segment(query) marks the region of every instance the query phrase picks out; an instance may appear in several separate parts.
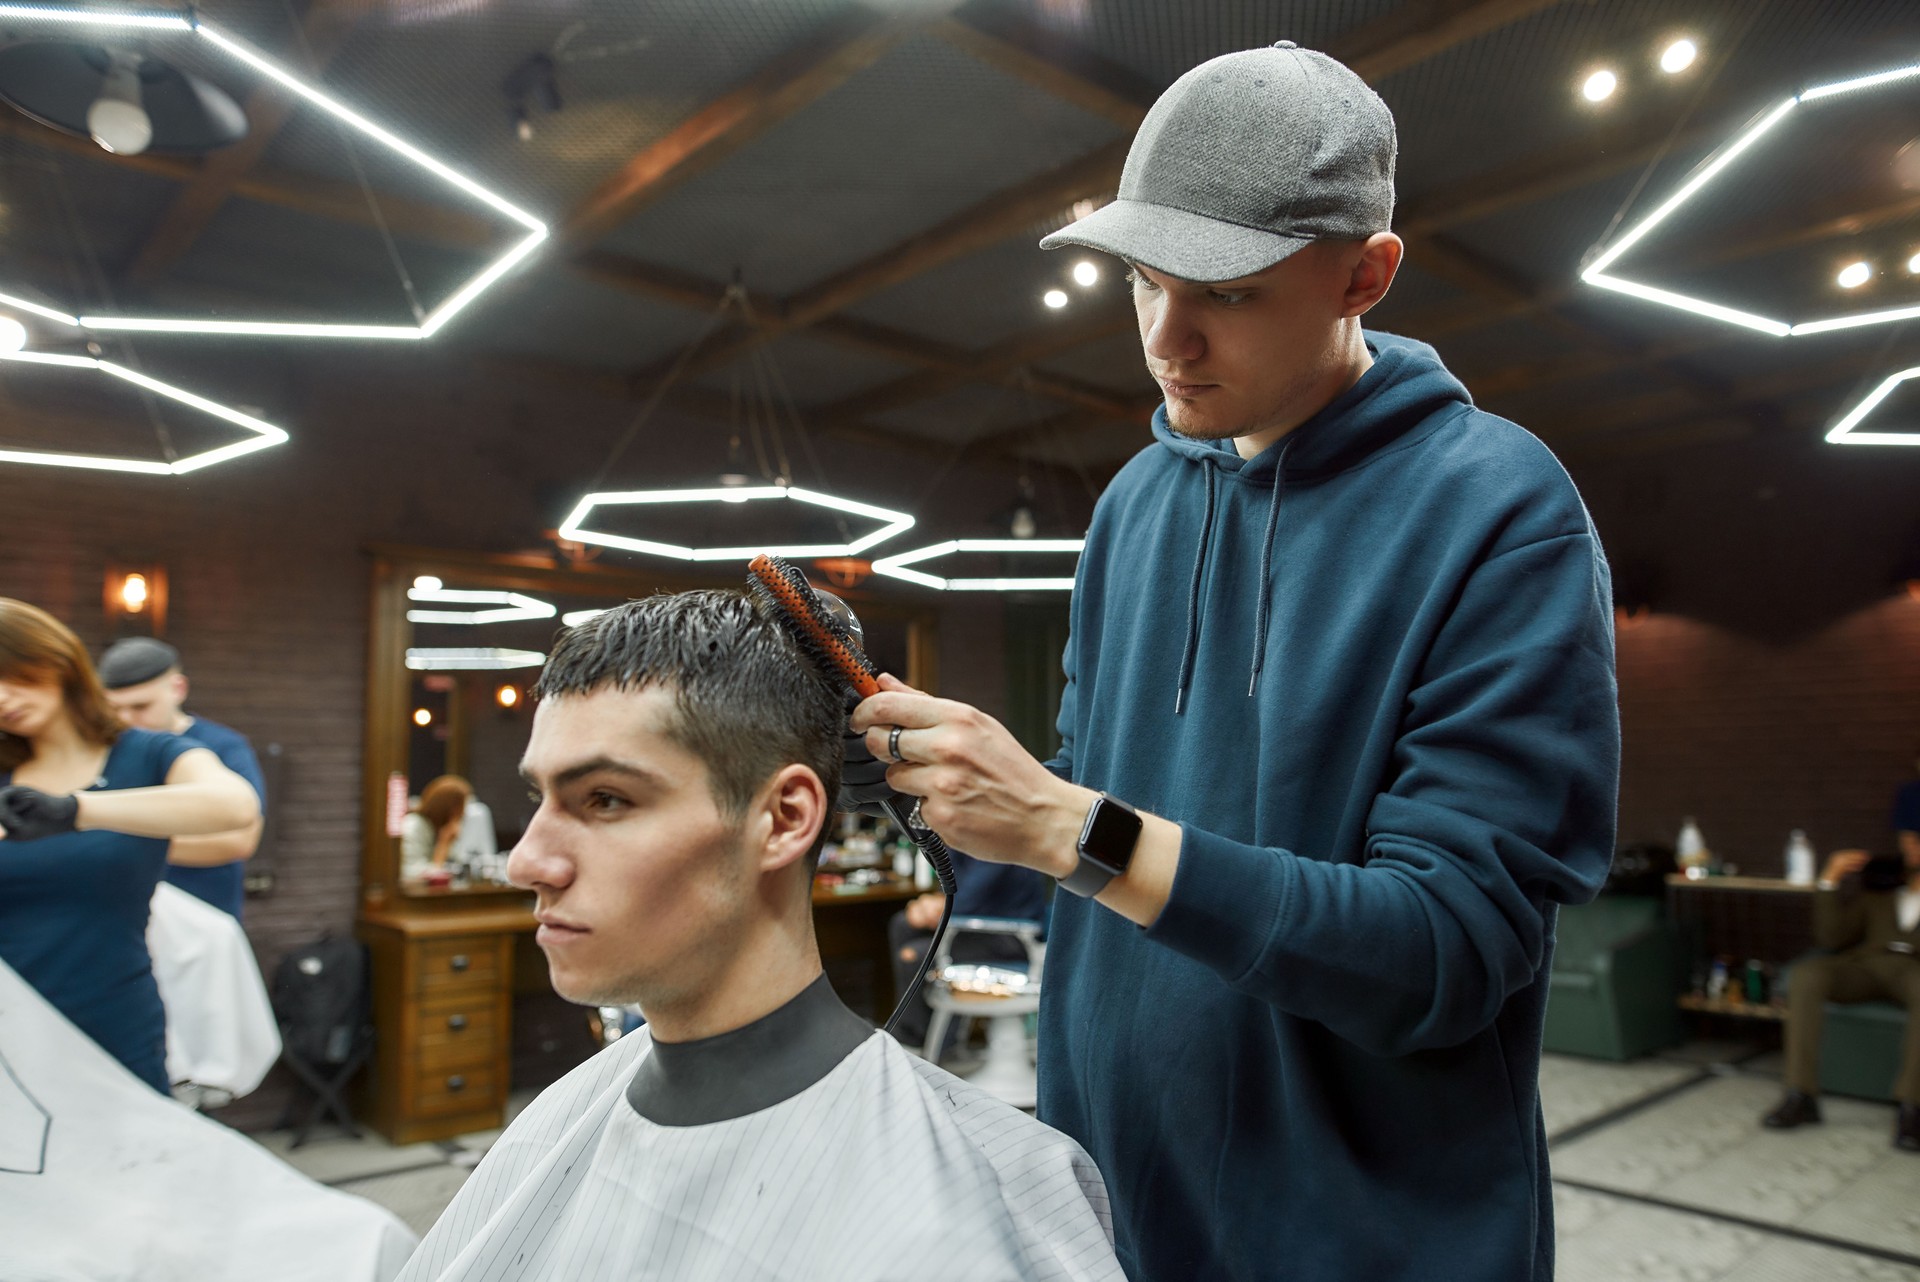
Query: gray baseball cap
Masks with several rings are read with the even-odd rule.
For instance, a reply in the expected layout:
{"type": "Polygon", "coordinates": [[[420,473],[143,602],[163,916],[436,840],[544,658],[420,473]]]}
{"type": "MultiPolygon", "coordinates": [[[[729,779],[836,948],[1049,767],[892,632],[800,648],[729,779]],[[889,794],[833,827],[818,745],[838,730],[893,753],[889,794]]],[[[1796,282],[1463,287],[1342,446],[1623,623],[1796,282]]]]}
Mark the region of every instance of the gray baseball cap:
{"type": "Polygon", "coordinates": [[[1043,250],[1075,245],[1091,247],[1181,279],[1204,282],[1232,280],[1266,270],[1315,239],[1361,239],[1390,228],[1397,136],[1390,109],[1357,74],[1329,56],[1282,41],[1272,47],[1233,53],[1205,62],[1182,75],[1151,107],[1130,148],[1115,201],[1041,240],[1043,250]]]}

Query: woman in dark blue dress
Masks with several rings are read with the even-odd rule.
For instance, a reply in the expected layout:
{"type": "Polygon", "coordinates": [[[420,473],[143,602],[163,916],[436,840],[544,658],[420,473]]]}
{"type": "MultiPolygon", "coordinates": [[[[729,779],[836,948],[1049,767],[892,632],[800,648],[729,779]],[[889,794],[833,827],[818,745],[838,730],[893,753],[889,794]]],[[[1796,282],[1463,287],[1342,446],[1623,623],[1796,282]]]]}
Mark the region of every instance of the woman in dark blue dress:
{"type": "Polygon", "coordinates": [[[258,800],[250,786],[205,749],[179,736],[122,728],[107,702],[83,645],[64,624],[33,606],[0,597],[0,959],[134,1074],[165,1093],[165,1019],[145,942],[150,900],[164,872],[170,839],[244,828],[257,814],[258,800]]]}

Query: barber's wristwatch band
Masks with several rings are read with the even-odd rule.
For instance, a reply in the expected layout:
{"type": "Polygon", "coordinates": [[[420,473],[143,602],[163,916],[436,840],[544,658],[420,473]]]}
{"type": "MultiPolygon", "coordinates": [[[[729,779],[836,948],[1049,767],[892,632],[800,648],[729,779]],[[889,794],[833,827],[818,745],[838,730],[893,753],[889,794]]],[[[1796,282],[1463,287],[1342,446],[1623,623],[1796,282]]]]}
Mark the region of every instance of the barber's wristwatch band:
{"type": "Polygon", "coordinates": [[[1101,792],[1090,808],[1077,843],[1078,862],[1074,871],[1058,883],[1062,888],[1082,898],[1094,898],[1114,878],[1123,874],[1131,863],[1143,823],[1134,808],[1107,794],[1101,792]]]}

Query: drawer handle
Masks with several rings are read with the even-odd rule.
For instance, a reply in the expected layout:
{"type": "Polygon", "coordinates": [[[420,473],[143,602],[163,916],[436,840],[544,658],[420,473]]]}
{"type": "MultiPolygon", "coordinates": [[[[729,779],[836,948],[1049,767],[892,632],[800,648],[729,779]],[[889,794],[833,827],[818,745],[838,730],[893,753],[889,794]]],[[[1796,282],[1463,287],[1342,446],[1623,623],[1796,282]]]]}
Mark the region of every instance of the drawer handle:
{"type": "Polygon", "coordinates": [[[468,1018],[463,1014],[453,1014],[447,1018],[447,1027],[453,1031],[463,1031],[468,1025],[468,1018]]]}
{"type": "Polygon", "coordinates": [[[450,968],[456,972],[464,972],[470,968],[470,959],[465,953],[454,955],[450,960],[450,968]]]}
{"type": "Polygon", "coordinates": [[[463,1090],[467,1083],[463,1075],[455,1074],[449,1076],[446,1080],[447,1089],[451,1092],[457,1092],[463,1090]]]}

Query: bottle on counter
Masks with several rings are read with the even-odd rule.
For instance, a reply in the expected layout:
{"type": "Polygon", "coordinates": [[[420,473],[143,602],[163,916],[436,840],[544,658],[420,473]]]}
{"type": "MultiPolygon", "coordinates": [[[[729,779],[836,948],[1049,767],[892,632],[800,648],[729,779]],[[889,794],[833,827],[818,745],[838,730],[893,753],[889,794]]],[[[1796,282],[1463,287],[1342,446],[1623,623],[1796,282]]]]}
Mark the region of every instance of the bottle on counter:
{"type": "Polygon", "coordinates": [[[1786,878],[1790,883],[1798,885],[1810,885],[1815,882],[1817,858],[1813,847],[1804,830],[1796,829],[1791,832],[1786,848],[1785,856],[1786,878]]]}
{"type": "Polygon", "coordinates": [[[1676,862],[1687,878],[1691,880],[1705,878],[1712,863],[1712,857],[1699,827],[1693,817],[1689,816],[1684,819],[1676,844],[1676,862]]]}

